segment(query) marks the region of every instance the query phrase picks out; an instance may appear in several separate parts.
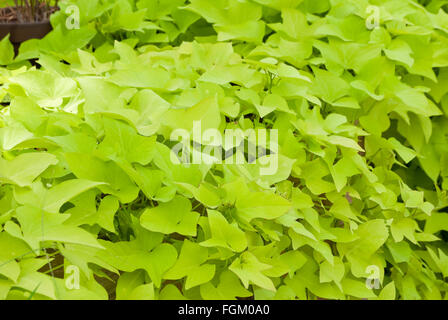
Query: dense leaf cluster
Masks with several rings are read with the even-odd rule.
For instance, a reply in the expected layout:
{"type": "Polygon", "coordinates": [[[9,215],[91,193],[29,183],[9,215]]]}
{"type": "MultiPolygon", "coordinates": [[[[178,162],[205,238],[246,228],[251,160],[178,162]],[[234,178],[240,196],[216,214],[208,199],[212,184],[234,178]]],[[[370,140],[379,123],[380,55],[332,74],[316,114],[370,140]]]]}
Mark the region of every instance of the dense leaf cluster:
{"type": "MultiPolygon", "coordinates": [[[[65,0],[51,19],[54,29],[45,39],[25,42],[16,57],[7,37],[0,42],[0,143],[0,299],[151,299],[318,299],[448,299],[448,213],[448,17],[446,0],[150,0],[65,0]],[[183,164],[170,161],[172,131],[180,128],[189,131],[198,119],[206,127],[224,132],[229,129],[278,129],[279,151],[279,167],[275,175],[261,175],[257,164],[249,163],[247,150],[243,151],[246,164],[183,164]],[[80,289],[69,288],[61,270],[80,270],[80,289]],[[380,12],[379,27],[367,28],[371,4],[380,12]],[[77,23],[70,5],[79,7],[79,28],[66,28],[77,23]]],[[[205,147],[194,144],[198,153],[205,147]]]]}

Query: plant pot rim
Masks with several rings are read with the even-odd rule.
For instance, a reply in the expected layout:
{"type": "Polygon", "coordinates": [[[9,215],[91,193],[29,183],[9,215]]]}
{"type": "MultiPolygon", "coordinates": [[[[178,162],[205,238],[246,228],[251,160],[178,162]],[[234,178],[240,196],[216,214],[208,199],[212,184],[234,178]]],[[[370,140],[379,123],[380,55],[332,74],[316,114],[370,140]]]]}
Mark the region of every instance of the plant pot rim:
{"type": "Polygon", "coordinates": [[[50,20],[46,20],[44,21],[26,22],[18,22],[16,21],[12,22],[8,22],[4,23],[5,22],[0,22],[0,27],[13,26],[22,26],[39,25],[43,25],[50,24],[50,20]]]}

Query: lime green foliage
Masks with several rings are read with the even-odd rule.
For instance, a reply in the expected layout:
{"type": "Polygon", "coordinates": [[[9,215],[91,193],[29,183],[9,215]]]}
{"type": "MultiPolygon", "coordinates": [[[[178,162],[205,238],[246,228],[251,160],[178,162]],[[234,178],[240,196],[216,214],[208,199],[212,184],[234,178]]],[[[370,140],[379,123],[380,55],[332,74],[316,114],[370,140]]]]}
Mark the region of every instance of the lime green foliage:
{"type": "Polygon", "coordinates": [[[61,10],[51,17],[54,30],[42,40],[24,42],[16,58],[8,38],[0,41],[0,153],[0,299],[108,299],[108,293],[119,299],[448,299],[448,252],[448,0],[377,0],[75,0],[60,2],[61,10]],[[176,129],[193,130],[193,121],[202,120],[203,129],[277,129],[279,169],[272,175],[260,175],[259,164],[185,164],[172,162],[170,134],[176,129]],[[66,20],[74,18],[65,10],[75,3],[80,9],[79,29],[67,29],[66,20]],[[63,280],[59,268],[79,270],[79,290],[70,286],[69,272],[63,280]],[[373,4],[379,13],[379,25],[370,29],[371,15],[373,4]],[[99,278],[110,278],[115,289],[107,292],[99,278]],[[28,60],[37,59],[38,69],[28,60]]]}

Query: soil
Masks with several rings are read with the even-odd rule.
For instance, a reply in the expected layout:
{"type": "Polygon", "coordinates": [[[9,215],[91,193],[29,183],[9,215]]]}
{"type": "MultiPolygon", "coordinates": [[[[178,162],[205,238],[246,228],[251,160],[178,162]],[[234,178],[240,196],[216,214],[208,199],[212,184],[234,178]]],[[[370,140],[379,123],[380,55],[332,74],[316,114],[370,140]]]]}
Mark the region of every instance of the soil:
{"type": "Polygon", "coordinates": [[[38,6],[34,8],[10,7],[0,8],[0,24],[21,23],[44,22],[48,21],[51,14],[55,12],[59,8],[55,7],[50,7],[43,3],[38,6]]]}

